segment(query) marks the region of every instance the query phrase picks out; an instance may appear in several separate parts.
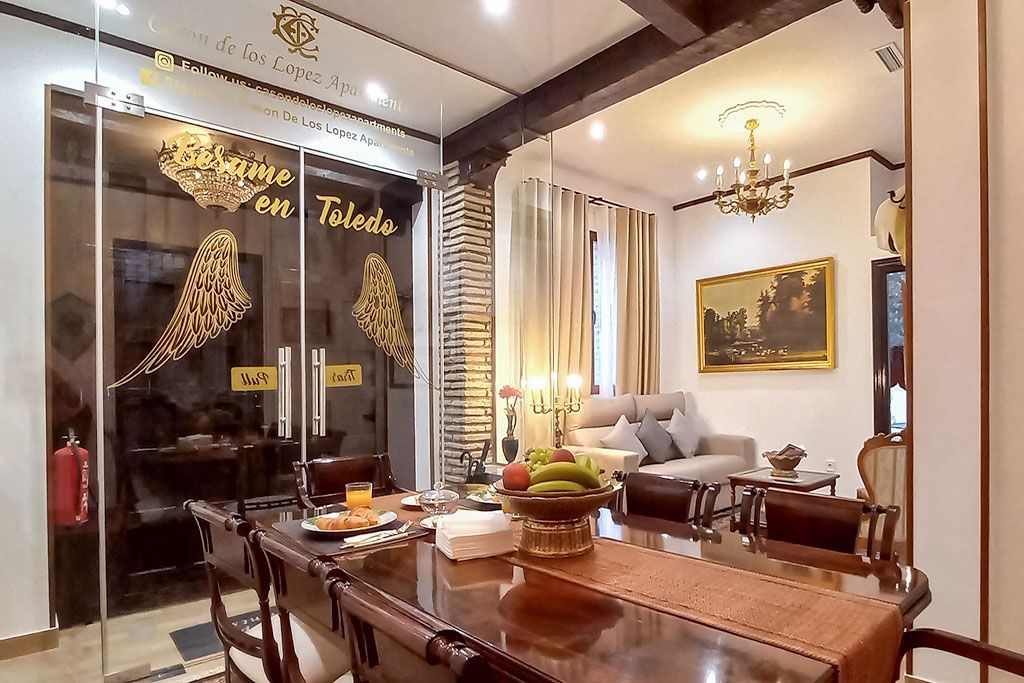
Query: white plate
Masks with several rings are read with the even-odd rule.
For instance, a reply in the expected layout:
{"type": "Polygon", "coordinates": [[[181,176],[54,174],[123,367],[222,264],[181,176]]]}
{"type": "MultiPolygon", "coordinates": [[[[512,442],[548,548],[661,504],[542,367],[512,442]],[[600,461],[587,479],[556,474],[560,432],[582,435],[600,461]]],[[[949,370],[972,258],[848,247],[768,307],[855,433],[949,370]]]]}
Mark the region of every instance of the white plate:
{"type": "Polygon", "coordinates": [[[436,515],[425,518],[419,522],[420,526],[427,529],[434,530],[437,528],[437,523],[441,517],[440,515],[436,515]]]}
{"type": "Polygon", "coordinates": [[[417,508],[421,507],[419,502],[419,498],[420,494],[416,494],[410,495],[405,497],[400,501],[401,505],[408,507],[413,507],[417,508]]]}
{"type": "MultiPolygon", "coordinates": [[[[306,530],[327,535],[351,535],[354,533],[363,533],[377,529],[393,522],[397,519],[397,513],[390,511],[378,511],[380,519],[378,524],[362,527],[355,529],[333,530],[323,530],[318,528],[312,520],[316,518],[302,520],[301,527],[306,530]]],[[[336,518],[342,515],[348,515],[347,511],[322,515],[318,517],[336,518]]]]}
{"type": "Polygon", "coordinates": [[[483,497],[480,492],[474,492],[467,495],[467,499],[471,500],[478,503],[485,505],[496,505],[500,506],[501,502],[495,496],[495,500],[489,500],[483,497]]]}

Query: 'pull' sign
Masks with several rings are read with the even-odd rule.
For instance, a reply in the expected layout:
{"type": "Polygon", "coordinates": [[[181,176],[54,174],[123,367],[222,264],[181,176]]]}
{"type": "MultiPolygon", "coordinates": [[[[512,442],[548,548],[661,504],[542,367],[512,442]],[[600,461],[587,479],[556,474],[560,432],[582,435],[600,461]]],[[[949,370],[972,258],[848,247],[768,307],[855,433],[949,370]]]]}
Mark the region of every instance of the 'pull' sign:
{"type": "Polygon", "coordinates": [[[278,374],[276,366],[255,366],[251,367],[231,367],[231,390],[237,392],[264,391],[276,390],[278,386],[278,374]]]}
{"type": "Polygon", "coordinates": [[[326,370],[326,387],[330,388],[337,387],[349,387],[360,386],[362,383],[362,369],[360,364],[340,364],[338,365],[327,365],[326,370]]]}

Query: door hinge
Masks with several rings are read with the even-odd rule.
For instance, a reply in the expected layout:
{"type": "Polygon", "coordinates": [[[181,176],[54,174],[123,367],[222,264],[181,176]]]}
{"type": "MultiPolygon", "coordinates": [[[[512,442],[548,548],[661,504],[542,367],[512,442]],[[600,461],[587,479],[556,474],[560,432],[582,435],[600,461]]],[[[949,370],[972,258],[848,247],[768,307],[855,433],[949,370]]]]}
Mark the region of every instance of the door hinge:
{"type": "Polygon", "coordinates": [[[85,102],[91,105],[140,117],[145,115],[144,97],[138,94],[116,90],[92,83],[85,83],[85,102]]]}
{"type": "Polygon", "coordinates": [[[442,174],[419,169],[417,172],[417,184],[421,186],[436,190],[447,191],[450,187],[450,182],[448,176],[442,174]]]}

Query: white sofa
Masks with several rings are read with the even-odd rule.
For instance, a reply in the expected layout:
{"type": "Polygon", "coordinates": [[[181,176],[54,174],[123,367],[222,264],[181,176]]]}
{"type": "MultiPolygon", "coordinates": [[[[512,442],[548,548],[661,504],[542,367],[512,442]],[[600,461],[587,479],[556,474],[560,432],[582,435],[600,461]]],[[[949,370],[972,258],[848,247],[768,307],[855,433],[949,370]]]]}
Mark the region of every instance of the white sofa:
{"type": "Polygon", "coordinates": [[[670,460],[664,463],[640,464],[642,456],[638,453],[604,448],[599,441],[610,433],[619,417],[624,415],[636,428],[649,410],[666,428],[676,407],[685,414],[686,400],[683,391],[653,395],[624,395],[612,398],[592,398],[584,400],[580,412],[568,415],[565,438],[566,447],[573,452],[584,452],[593,457],[605,471],[641,472],[668,475],[719,483],[721,487],[715,506],[716,511],[729,506],[728,475],[757,468],[756,445],[752,437],[718,434],[702,436],[695,457],[670,460]]]}

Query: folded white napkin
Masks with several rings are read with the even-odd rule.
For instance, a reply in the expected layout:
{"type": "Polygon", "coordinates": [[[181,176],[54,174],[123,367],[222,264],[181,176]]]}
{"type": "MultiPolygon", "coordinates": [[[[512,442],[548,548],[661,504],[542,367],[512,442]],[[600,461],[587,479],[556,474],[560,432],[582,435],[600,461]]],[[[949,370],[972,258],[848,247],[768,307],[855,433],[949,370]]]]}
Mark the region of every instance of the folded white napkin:
{"type": "Polygon", "coordinates": [[[512,552],[514,548],[512,529],[506,516],[501,511],[487,512],[461,509],[452,514],[439,519],[436,531],[436,545],[449,559],[458,560],[492,556],[512,552]]]}

